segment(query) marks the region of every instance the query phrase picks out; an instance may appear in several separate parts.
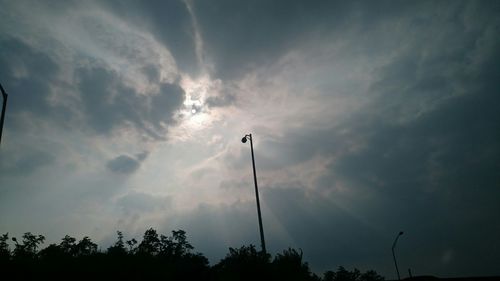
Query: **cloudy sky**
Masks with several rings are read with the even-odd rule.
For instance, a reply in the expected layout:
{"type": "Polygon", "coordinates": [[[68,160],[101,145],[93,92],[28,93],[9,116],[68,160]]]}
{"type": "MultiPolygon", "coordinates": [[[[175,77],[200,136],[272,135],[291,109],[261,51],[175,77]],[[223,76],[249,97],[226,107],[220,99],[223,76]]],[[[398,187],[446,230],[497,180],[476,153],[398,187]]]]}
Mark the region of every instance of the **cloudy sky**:
{"type": "Polygon", "coordinates": [[[340,266],[375,269],[388,278],[395,278],[390,246],[399,230],[406,232],[398,242],[397,253],[403,277],[410,267],[415,275],[462,276],[500,274],[500,75],[500,1],[235,1],[229,0],[129,1],[0,1],[0,82],[10,95],[0,151],[0,232],[18,236],[27,231],[45,235],[48,243],[58,242],[66,234],[81,238],[87,234],[104,249],[115,241],[115,230],[123,231],[126,239],[139,238],[149,226],[167,235],[172,229],[184,229],[197,250],[207,255],[213,264],[224,256],[229,246],[260,245],[249,145],[240,143],[243,135],[253,133],[266,243],[272,254],[290,246],[303,249],[305,258],[317,273],[340,266]]]}

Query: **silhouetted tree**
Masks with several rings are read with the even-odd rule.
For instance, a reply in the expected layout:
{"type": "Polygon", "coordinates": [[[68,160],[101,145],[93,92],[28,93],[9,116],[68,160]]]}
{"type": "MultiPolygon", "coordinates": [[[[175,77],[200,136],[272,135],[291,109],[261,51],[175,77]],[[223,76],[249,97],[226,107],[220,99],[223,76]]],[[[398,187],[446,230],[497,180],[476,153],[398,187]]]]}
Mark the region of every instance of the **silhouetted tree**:
{"type": "Polygon", "coordinates": [[[381,281],[385,280],[385,278],[379,275],[376,271],[372,270],[368,270],[359,277],[359,281],[381,281]]]}
{"type": "Polygon", "coordinates": [[[115,243],[115,244],[107,249],[107,253],[110,255],[115,256],[123,256],[127,254],[127,251],[124,245],[125,244],[123,240],[123,235],[121,231],[117,231],[118,240],[115,243]]]}
{"type": "Polygon", "coordinates": [[[156,231],[152,228],[150,228],[144,234],[142,242],[139,244],[138,249],[138,253],[145,256],[154,256],[158,254],[159,253],[160,245],[160,240],[158,235],[156,231]]]}
{"type": "Polygon", "coordinates": [[[334,271],[329,270],[325,272],[323,276],[323,281],[333,281],[335,280],[336,274],[334,271]]]}
{"type": "Polygon", "coordinates": [[[229,248],[229,254],[216,265],[214,267],[214,273],[217,280],[256,280],[265,279],[270,276],[270,256],[259,251],[258,252],[253,244],[249,246],[243,246],[239,249],[233,248],[229,248]]]}
{"type": "Polygon", "coordinates": [[[68,256],[63,249],[59,245],[55,244],[50,244],[50,245],[40,251],[39,254],[40,258],[41,258],[45,260],[57,260],[67,258],[68,256]]]}
{"type": "Polygon", "coordinates": [[[19,260],[26,259],[32,259],[36,257],[39,244],[43,243],[46,238],[42,235],[37,235],[39,236],[34,235],[30,232],[26,232],[23,236],[22,244],[19,244],[16,238],[14,236],[12,239],[16,244],[13,254],[14,258],[19,260]]]}
{"type": "Polygon", "coordinates": [[[330,271],[325,272],[323,279],[325,281],[381,281],[386,280],[382,276],[378,275],[374,270],[370,270],[362,274],[359,270],[355,268],[351,271],[346,270],[343,266],[339,266],[336,272],[330,271]]]}
{"type": "Polygon", "coordinates": [[[136,251],[136,244],[138,243],[136,239],[135,238],[131,238],[133,239],[126,241],[126,243],[128,246],[129,247],[128,251],[131,255],[132,254],[136,251]]]}
{"type": "Polygon", "coordinates": [[[335,281],[357,281],[361,273],[360,272],[358,269],[354,269],[353,271],[349,271],[344,268],[345,267],[339,266],[337,271],[336,273],[336,277],[335,281]]]}
{"type": "Polygon", "coordinates": [[[93,254],[97,253],[97,244],[93,243],[89,237],[87,236],[86,236],[75,245],[75,252],[77,257],[80,257],[89,256],[93,254]]]}
{"type": "Polygon", "coordinates": [[[62,238],[62,241],[59,246],[63,252],[64,253],[69,256],[75,256],[76,254],[76,239],[66,234],[64,238],[62,238]]]}
{"type": "Polygon", "coordinates": [[[186,254],[190,252],[193,248],[193,247],[187,240],[186,236],[186,232],[183,230],[178,230],[176,231],[172,231],[172,239],[174,242],[174,255],[178,255],[177,256],[186,254]]]}
{"type": "Polygon", "coordinates": [[[118,240],[117,241],[115,244],[118,248],[124,248],[123,235],[124,234],[120,231],[117,231],[118,240]]]}
{"type": "Polygon", "coordinates": [[[277,254],[272,263],[273,269],[273,275],[274,279],[279,280],[314,280],[314,278],[310,271],[308,264],[302,261],[302,257],[303,255],[300,249],[300,253],[294,249],[290,248],[286,250],[284,250],[281,254],[277,254]]]}
{"type": "Polygon", "coordinates": [[[11,255],[8,243],[7,242],[9,238],[8,233],[6,233],[0,236],[0,263],[4,263],[10,260],[10,255],[11,255]]]}
{"type": "Polygon", "coordinates": [[[182,230],[172,231],[172,236],[168,237],[163,235],[160,236],[159,251],[160,255],[164,257],[171,257],[175,258],[178,257],[182,257],[189,254],[193,248],[193,247],[187,240],[186,236],[186,232],[182,230]]]}

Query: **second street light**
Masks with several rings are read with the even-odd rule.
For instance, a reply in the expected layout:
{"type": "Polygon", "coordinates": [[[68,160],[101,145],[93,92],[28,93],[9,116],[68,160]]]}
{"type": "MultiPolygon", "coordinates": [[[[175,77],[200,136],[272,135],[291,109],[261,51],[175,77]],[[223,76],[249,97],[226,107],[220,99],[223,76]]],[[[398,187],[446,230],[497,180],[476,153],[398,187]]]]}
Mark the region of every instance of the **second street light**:
{"type": "Polygon", "coordinates": [[[262,251],[265,255],[267,253],[266,250],[262,220],[260,206],[259,195],[257,181],[255,164],[253,148],[252,134],[247,134],[241,139],[242,143],[246,143],[247,140],[250,140],[251,151],[254,180],[256,198],[258,217],[260,233],[262,251]]]}

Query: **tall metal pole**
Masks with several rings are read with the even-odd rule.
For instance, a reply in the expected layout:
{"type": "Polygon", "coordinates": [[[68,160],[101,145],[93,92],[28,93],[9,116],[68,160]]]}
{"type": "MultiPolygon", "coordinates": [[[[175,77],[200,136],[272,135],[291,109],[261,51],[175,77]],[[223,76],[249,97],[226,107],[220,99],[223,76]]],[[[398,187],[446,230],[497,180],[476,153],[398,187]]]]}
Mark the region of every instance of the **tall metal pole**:
{"type": "Polygon", "coordinates": [[[250,140],[251,149],[252,163],[254,179],[255,189],[257,208],[259,225],[261,242],[262,251],[265,255],[267,253],[265,243],[264,233],[262,219],[261,215],[260,204],[258,188],[256,173],[255,162],[254,156],[253,145],[252,134],[248,134],[250,135],[245,136],[245,138],[248,136],[250,140]]]}
{"type": "Polygon", "coordinates": [[[1,142],[3,129],[5,114],[7,103],[8,94],[5,91],[1,84],[0,83],[0,88],[3,98],[3,102],[1,115],[0,120],[0,144],[1,142]]]}
{"type": "Polygon", "coordinates": [[[402,280],[400,279],[400,275],[398,267],[394,250],[399,237],[404,234],[403,233],[402,231],[400,232],[399,232],[395,239],[393,244],[392,247],[392,253],[396,270],[398,278],[398,280],[402,280]]]}

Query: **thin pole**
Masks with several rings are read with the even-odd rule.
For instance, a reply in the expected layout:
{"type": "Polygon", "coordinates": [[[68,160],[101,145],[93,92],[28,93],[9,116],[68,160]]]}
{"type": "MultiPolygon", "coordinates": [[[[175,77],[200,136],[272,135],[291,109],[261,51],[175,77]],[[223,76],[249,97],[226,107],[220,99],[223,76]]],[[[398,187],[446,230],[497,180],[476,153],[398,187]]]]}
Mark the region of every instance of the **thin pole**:
{"type": "Polygon", "coordinates": [[[265,244],[264,233],[261,214],[258,187],[257,181],[255,164],[253,148],[252,134],[249,134],[251,148],[252,162],[254,179],[255,189],[256,198],[258,215],[259,225],[260,231],[261,245],[263,253],[265,254],[267,253],[265,244]]]}
{"type": "Polygon", "coordinates": [[[399,237],[403,234],[403,232],[399,232],[395,239],[395,240],[392,246],[392,253],[396,270],[398,278],[398,280],[402,280],[400,278],[400,275],[398,267],[394,250],[399,237]]]}
{"type": "Polygon", "coordinates": [[[1,115],[0,120],[0,144],[1,142],[3,129],[5,114],[7,103],[8,94],[5,91],[1,84],[0,83],[0,88],[3,98],[3,102],[1,115]]]}

